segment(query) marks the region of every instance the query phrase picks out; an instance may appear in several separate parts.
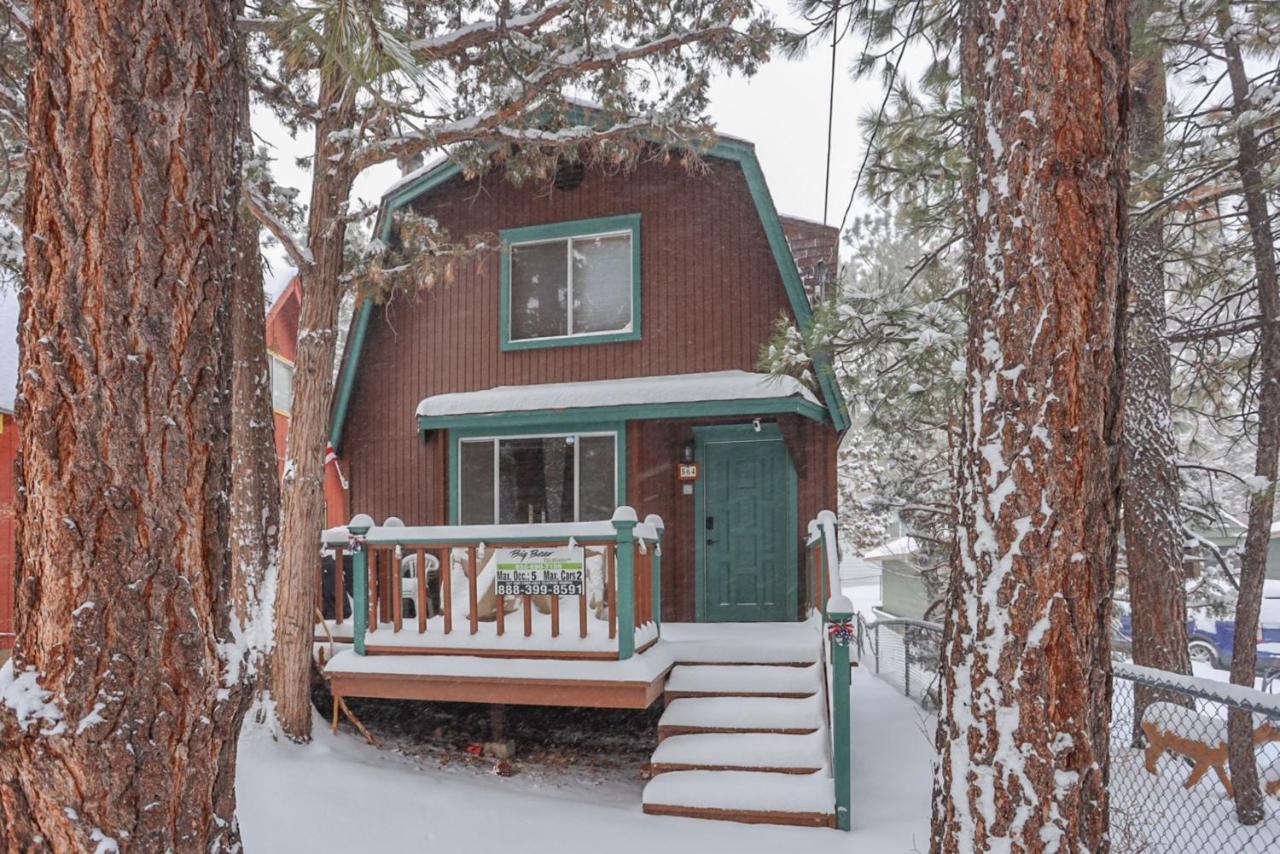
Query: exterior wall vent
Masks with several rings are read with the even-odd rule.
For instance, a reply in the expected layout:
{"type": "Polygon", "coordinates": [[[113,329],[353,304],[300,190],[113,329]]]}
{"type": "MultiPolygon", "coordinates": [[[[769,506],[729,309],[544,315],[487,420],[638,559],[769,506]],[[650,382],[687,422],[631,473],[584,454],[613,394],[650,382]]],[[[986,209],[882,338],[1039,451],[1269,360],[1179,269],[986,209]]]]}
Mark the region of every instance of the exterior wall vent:
{"type": "Polygon", "coordinates": [[[570,191],[576,189],[583,181],[585,177],[585,164],[580,161],[561,161],[557,167],[553,183],[554,188],[559,191],[570,191]]]}

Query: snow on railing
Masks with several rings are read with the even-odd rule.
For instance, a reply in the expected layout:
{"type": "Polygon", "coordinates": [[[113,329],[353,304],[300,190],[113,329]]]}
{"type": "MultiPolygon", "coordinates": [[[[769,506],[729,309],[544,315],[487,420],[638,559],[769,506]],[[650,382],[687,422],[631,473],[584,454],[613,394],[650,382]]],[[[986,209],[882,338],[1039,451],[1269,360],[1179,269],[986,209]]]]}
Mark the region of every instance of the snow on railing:
{"type": "Polygon", "coordinates": [[[838,536],[835,515],[829,511],[823,511],[809,524],[805,551],[810,612],[823,616],[818,623],[823,634],[822,642],[828,700],[828,719],[831,736],[830,749],[837,826],[843,830],[851,829],[850,752],[851,741],[850,700],[850,647],[854,640],[853,605],[840,589],[838,570],[838,536]]]}
{"type": "MultiPolygon", "coordinates": [[[[348,525],[323,531],[322,543],[333,555],[322,560],[317,602],[324,634],[345,637],[349,603],[351,639],[357,653],[426,652],[616,659],[626,659],[655,642],[660,634],[662,519],[652,514],[641,523],[632,507],[619,507],[610,521],[560,524],[406,526],[394,517],[378,526],[365,514],[356,515],[348,525]],[[547,583],[517,573],[524,567],[503,563],[504,577],[499,576],[499,561],[528,561],[531,557],[552,561],[565,572],[563,582],[547,583]],[[508,632],[509,620],[522,619],[522,632],[508,632]],[[466,623],[467,632],[454,631],[458,618],[466,623]],[[561,629],[576,623],[576,632],[561,629]]],[[[540,572],[548,565],[539,562],[529,571],[540,572]]]]}

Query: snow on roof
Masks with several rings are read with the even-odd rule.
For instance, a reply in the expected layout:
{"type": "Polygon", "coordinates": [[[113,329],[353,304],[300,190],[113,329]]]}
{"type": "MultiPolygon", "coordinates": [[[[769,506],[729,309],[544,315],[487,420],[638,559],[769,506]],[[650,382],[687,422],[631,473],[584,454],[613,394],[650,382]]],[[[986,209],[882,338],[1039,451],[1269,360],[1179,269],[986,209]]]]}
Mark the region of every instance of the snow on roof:
{"type": "Polygon", "coordinates": [[[0,411],[12,413],[14,409],[18,377],[18,297],[16,290],[7,287],[0,291],[0,411]]]}
{"type": "Polygon", "coordinates": [[[894,557],[904,557],[920,551],[920,543],[913,537],[901,537],[884,544],[863,554],[863,559],[871,561],[894,557]]]}
{"type": "Polygon", "coordinates": [[[265,307],[269,310],[291,282],[297,275],[297,270],[293,266],[282,263],[277,263],[269,267],[268,275],[264,277],[265,297],[265,307]]]}
{"type": "Polygon", "coordinates": [[[501,386],[482,391],[445,394],[428,397],[418,405],[417,416],[434,417],[535,410],[645,404],[665,404],[736,400],[758,400],[796,397],[815,404],[819,403],[811,391],[795,378],[736,370],[714,372],[518,386],[501,386]]]}
{"type": "Polygon", "coordinates": [[[434,171],[450,161],[447,155],[440,154],[427,161],[424,165],[408,172],[390,185],[383,192],[383,198],[389,197],[394,194],[400,189],[416,181],[420,178],[434,171]]]}

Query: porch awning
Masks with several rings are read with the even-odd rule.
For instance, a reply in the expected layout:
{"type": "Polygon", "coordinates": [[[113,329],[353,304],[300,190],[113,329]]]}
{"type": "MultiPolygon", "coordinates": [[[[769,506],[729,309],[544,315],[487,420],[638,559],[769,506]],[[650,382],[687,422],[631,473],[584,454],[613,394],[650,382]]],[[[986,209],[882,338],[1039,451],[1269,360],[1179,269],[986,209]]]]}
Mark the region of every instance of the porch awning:
{"type": "Polygon", "coordinates": [[[811,391],[794,377],[731,370],[713,372],[518,386],[501,386],[481,391],[435,395],[422,400],[417,409],[418,426],[423,430],[479,426],[507,420],[528,424],[557,421],[576,415],[592,418],[626,420],[739,415],[751,417],[792,413],[818,421],[827,420],[826,410],[811,391]]]}

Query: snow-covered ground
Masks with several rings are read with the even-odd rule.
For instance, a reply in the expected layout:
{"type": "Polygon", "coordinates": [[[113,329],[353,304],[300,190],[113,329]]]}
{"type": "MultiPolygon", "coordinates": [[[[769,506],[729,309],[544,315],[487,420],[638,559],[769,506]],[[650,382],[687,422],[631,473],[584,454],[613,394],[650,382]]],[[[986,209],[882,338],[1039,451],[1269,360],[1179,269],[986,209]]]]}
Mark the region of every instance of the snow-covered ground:
{"type": "Polygon", "coordinates": [[[336,736],[317,718],[314,743],[304,748],[273,740],[259,729],[247,726],[241,741],[237,793],[246,850],[316,854],[362,850],[446,850],[472,852],[524,851],[575,854],[730,851],[739,852],[908,852],[927,848],[932,749],[926,734],[933,727],[918,707],[862,668],[854,668],[852,691],[853,832],[749,825],[644,815],[641,811],[642,780],[520,774],[507,778],[478,773],[474,767],[445,767],[368,746],[346,726],[336,736]]]}

